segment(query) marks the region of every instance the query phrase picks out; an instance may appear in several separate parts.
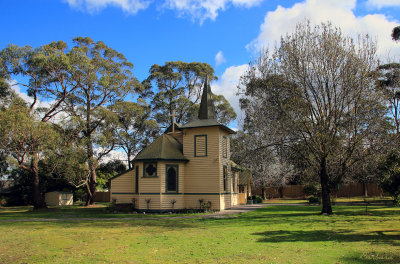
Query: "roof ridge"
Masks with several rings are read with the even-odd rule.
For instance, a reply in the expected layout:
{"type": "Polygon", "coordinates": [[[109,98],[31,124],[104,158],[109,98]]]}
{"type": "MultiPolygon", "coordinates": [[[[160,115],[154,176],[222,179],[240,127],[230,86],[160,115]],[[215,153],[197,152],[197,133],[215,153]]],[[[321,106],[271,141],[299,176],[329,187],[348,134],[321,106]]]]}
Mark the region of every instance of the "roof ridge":
{"type": "Polygon", "coordinates": [[[165,152],[165,148],[166,149],[164,145],[165,144],[165,140],[169,139],[168,138],[166,134],[162,134],[161,138],[162,137],[161,141],[162,140],[160,147],[160,156],[164,156],[165,152]]]}

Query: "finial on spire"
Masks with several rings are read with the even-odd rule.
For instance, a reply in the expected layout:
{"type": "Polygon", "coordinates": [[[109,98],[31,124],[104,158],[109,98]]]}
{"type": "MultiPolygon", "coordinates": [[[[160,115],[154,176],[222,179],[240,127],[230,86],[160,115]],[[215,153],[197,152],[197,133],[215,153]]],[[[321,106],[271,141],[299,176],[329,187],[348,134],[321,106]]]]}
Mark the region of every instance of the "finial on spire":
{"type": "Polygon", "coordinates": [[[204,83],[203,92],[200,105],[198,116],[199,119],[216,119],[215,111],[214,102],[212,95],[211,88],[208,82],[208,77],[207,75],[204,83]]]}

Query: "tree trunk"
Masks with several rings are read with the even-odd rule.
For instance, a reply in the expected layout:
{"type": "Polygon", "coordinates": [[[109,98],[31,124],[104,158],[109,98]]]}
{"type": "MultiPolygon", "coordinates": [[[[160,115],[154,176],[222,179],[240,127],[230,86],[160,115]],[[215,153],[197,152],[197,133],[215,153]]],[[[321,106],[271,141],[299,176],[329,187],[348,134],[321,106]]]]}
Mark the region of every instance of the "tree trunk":
{"type": "Polygon", "coordinates": [[[86,206],[94,204],[94,198],[95,198],[97,182],[96,177],[96,163],[94,159],[94,154],[92,142],[90,133],[88,133],[87,138],[87,156],[88,160],[89,174],[87,186],[87,197],[86,206]]]}
{"type": "Polygon", "coordinates": [[[265,186],[262,186],[262,197],[265,201],[266,197],[266,191],[265,186]]]}
{"type": "MultiPolygon", "coordinates": [[[[87,104],[86,115],[86,131],[85,135],[87,140],[87,153],[89,172],[89,176],[87,186],[87,197],[86,206],[94,204],[94,198],[95,198],[97,182],[96,177],[96,169],[97,165],[94,159],[94,154],[92,140],[92,134],[91,111],[91,107],[90,103],[87,104]]],[[[87,101],[90,102],[90,98],[88,94],[88,96],[87,101]]]]}
{"type": "Polygon", "coordinates": [[[319,173],[321,186],[322,194],[322,209],[321,214],[328,214],[328,215],[332,214],[332,209],[330,197],[330,192],[329,181],[327,173],[326,162],[326,157],[323,157],[320,164],[320,171],[319,173]]]}
{"type": "Polygon", "coordinates": [[[283,186],[279,186],[281,187],[278,187],[278,191],[280,199],[281,198],[283,198],[283,186]]]}
{"type": "Polygon", "coordinates": [[[94,200],[96,193],[96,189],[97,185],[95,167],[92,165],[89,166],[90,173],[87,186],[87,197],[86,206],[94,204],[94,200]]]}
{"type": "Polygon", "coordinates": [[[131,150],[128,150],[127,154],[128,164],[128,169],[131,169],[132,168],[131,159],[131,150]]]}
{"type": "Polygon", "coordinates": [[[366,197],[368,197],[368,188],[367,183],[363,183],[364,195],[366,197]]]}
{"type": "Polygon", "coordinates": [[[86,206],[94,204],[94,200],[96,193],[97,180],[96,179],[96,166],[94,160],[93,153],[93,149],[91,143],[89,143],[88,146],[89,167],[89,175],[87,187],[87,197],[86,206]]]}
{"type": "Polygon", "coordinates": [[[38,160],[37,153],[35,153],[31,161],[31,169],[32,185],[32,189],[33,203],[34,209],[47,208],[47,207],[43,198],[40,191],[39,178],[38,164],[38,160]]]}

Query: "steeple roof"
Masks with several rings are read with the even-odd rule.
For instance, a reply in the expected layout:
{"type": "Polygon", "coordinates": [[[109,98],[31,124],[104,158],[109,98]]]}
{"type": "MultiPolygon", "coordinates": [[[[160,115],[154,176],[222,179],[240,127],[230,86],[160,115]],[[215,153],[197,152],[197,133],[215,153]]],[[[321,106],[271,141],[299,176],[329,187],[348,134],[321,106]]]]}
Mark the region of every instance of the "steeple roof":
{"type": "Polygon", "coordinates": [[[201,120],[208,119],[216,119],[215,109],[214,105],[214,101],[212,95],[211,88],[208,82],[208,78],[206,78],[204,85],[203,92],[201,100],[200,107],[198,114],[198,118],[201,120]]]}
{"type": "Polygon", "coordinates": [[[191,121],[180,127],[180,129],[194,128],[203,127],[210,127],[217,126],[225,130],[230,134],[234,134],[235,132],[226,126],[220,123],[216,120],[216,116],[214,102],[212,95],[211,88],[209,84],[207,78],[204,84],[204,86],[198,115],[198,119],[191,121]]]}

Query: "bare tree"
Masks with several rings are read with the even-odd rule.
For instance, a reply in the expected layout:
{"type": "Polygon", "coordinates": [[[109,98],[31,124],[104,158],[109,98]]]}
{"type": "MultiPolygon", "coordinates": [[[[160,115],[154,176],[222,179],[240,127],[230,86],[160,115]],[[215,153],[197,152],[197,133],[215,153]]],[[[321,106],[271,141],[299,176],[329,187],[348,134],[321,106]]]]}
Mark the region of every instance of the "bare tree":
{"type": "Polygon", "coordinates": [[[332,214],[330,195],[331,187],[340,182],[348,167],[354,163],[354,153],[358,146],[364,144],[364,140],[381,118],[385,109],[381,104],[377,92],[374,88],[375,80],[371,73],[377,68],[377,60],[375,55],[376,45],[368,36],[360,36],[357,42],[343,35],[340,29],[333,27],[330,23],[313,26],[307,21],[297,25],[294,33],[281,38],[280,45],[270,57],[268,51],[263,52],[257,61],[251,64],[247,73],[242,77],[240,89],[243,93],[242,107],[246,112],[246,126],[256,130],[262,136],[270,133],[259,123],[264,123],[266,129],[272,128],[271,132],[281,134],[279,143],[289,147],[301,143],[305,150],[302,157],[310,167],[317,168],[322,191],[322,214],[332,214]],[[331,164],[335,169],[334,173],[328,170],[331,164]]]}

